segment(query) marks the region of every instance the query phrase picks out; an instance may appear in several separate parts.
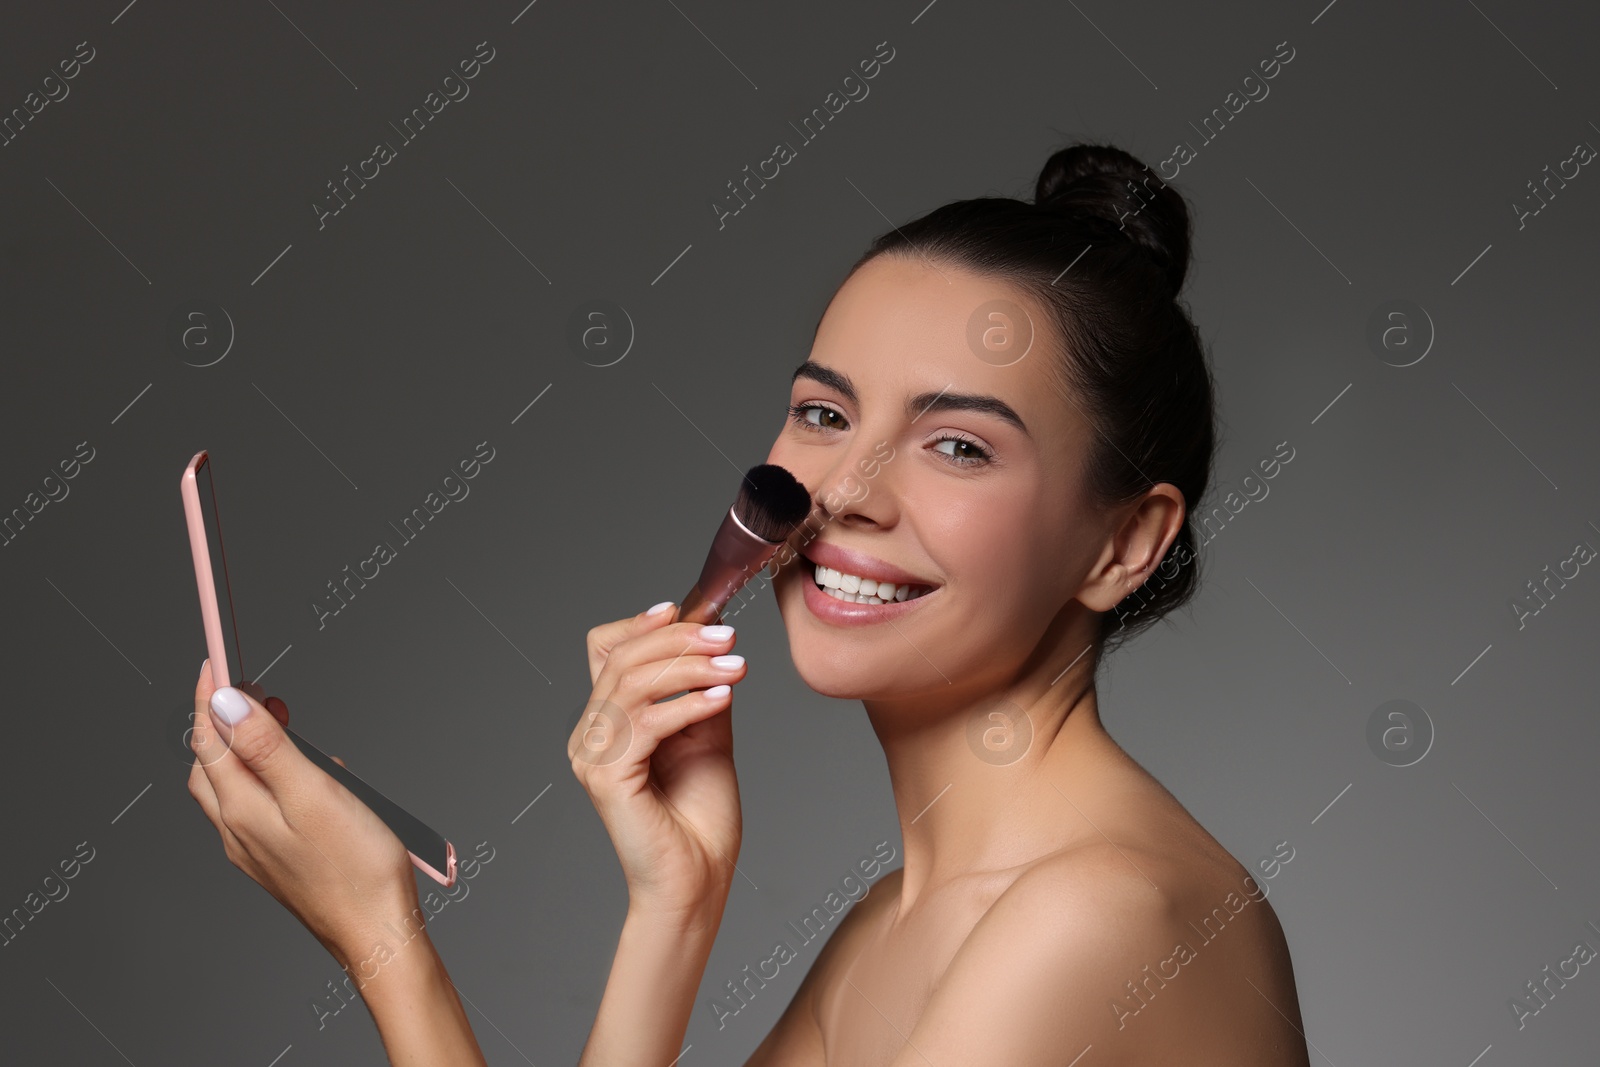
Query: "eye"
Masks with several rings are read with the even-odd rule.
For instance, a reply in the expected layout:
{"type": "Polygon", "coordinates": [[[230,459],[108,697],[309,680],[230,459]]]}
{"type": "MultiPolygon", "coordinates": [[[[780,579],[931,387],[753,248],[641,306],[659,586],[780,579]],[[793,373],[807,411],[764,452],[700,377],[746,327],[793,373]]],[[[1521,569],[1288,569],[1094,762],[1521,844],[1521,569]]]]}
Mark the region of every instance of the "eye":
{"type": "Polygon", "coordinates": [[[957,435],[948,435],[938,439],[935,443],[935,450],[950,457],[950,463],[959,466],[973,466],[988,463],[993,457],[989,451],[972,439],[957,435]],[[949,450],[942,447],[949,444],[949,450]]]}
{"type": "Polygon", "coordinates": [[[842,413],[831,407],[815,403],[792,405],[787,409],[791,420],[805,429],[815,432],[844,429],[848,425],[842,413]],[[838,421],[834,422],[825,421],[831,418],[838,421]],[[813,411],[817,417],[812,417],[813,411]]]}

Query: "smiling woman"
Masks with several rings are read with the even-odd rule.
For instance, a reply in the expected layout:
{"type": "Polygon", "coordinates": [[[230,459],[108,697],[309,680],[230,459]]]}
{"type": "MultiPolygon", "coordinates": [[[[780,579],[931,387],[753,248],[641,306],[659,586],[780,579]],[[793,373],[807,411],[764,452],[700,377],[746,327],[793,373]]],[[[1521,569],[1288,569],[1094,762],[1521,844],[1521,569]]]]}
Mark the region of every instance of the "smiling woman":
{"type": "MultiPolygon", "coordinates": [[[[1264,890],[1157,780],[1120,748],[1101,724],[1094,679],[1105,654],[1189,600],[1198,583],[1192,510],[1208,488],[1214,447],[1213,376],[1180,292],[1189,266],[1190,218],[1184,198],[1115,146],[1074,144],[1050,156],[1029,201],[987,196],[948,204],[879,236],[841,282],[791,383],[786,413],[767,457],[803,484],[813,511],[777,556],[772,585],[796,671],[817,694],[859,701],[884,752],[905,858],[840,919],[747,1067],[923,1067],[928,1063],[1052,1067],[1182,1062],[1190,1067],[1307,1067],[1289,947],[1264,890]],[[1184,982],[1154,977],[1130,1026],[1129,977],[1200,939],[1206,949],[1183,957],[1184,982]],[[971,340],[996,306],[1031,339],[1004,360],[971,340]],[[1169,559],[1177,562],[1129,620],[1114,611],[1169,559]],[[1203,937],[1188,923],[1209,915],[1218,936],[1203,937]]],[[[580,1065],[674,1063],[732,887],[743,831],[732,739],[732,688],[749,673],[730,626],[682,622],[670,601],[587,633],[592,693],[567,740],[567,756],[614,844],[630,896],[612,967],[580,1065]],[[596,742],[587,711],[605,706],[628,721],[596,742]]],[[[191,773],[191,788],[242,865],[343,959],[416,898],[402,846],[281,740],[272,716],[251,701],[252,714],[233,726],[231,757],[191,773]],[[357,876],[348,890],[312,852],[338,853],[357,876]],[[307,796],[321,796],[335,817],[289,821],[307,796]],[[245,774],[264,775],[269,791],[242,789],[245,774]]],[[[394,963],[363,992],[394,1063],[483,1063],[442,962],[425,947],[394,963]]],[[[209,674],[197,686],[197,737],[208,728],[209,674]]]]}
{"type": "MultiPolygon", "coordinates": [[[[1060,1066],[1093,1050],[1093,1063],[1303,1067],[1308,1061],[1288,947],[1274,912],[1252,876],[1107,734],[1099,719],[1094,676],[1106,653],[1190,600],[1198,580],[1193,510],[1209,485],[1214,444],[1213,380],[1196,329],[1179,297],[1188,269],[1191,223],[1183,198],[1119,148],[1079,144],[1057,151],[1042,168],[1032,202],[994,196],[953,202],[876,239],[838,287],[792,380],[786,419],[766,459],[793,472],[813,496],[813,510],[771,577],[796,671],[818,694],[861,701],[886,760],[904,841],[904,863],[843,918],[748,1066],[982,1064],[1060,1066]],[[1130,974],[1196,937],[1186,923],[1222,900],[1247,900],[1189,969],[1207,978],[1171,984],[1131,1028],[1116,1008],[1130,974]],[[988,348],[992,308],[1005,308],[1006,359],[988,348]],[[856,472],[887,450],[866,493],[856,472]],[[1141,592],[1137,613],[1114,610],[1141,592]],[[1143,586],[1170,559],[1159,585],[1143,586]]],[[[676,623],[669,604],[589,632],[593,693],[633,718],[632,745],[616,760],[574,759],[574,770],[601,814],[629,880],[630,911],[582,1064],[670,1061],[680,1048],[690,1004],[722,913],[743,831],[731,756],[731,689],[747,672],[729,627],[676,623]]],[[[582,749],[581,721],[568,752],[582,749]]]]}

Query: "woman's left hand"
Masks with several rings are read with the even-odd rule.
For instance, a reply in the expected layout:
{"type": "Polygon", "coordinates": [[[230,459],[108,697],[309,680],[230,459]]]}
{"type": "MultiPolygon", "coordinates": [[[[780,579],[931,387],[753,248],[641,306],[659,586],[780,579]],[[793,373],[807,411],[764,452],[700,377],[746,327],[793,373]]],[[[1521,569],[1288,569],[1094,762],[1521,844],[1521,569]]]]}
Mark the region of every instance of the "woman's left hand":
{"type": "Polygon", "coordinates": [[[395,931],[420,926],[421,914],[414,876],[406,848],[388,826],[355,796],[305,757],[283,730],[288,712],[282,701],[271,697],[263,705],[260,687],[215,689],[208,660],[203,666],[195,692],[195,710],[191,746],[197,755],[187,783],[191,794],[220,834],[227,857],[293,913],[345,967],[371,953],[375,944],[391,942],[395,931]]]}

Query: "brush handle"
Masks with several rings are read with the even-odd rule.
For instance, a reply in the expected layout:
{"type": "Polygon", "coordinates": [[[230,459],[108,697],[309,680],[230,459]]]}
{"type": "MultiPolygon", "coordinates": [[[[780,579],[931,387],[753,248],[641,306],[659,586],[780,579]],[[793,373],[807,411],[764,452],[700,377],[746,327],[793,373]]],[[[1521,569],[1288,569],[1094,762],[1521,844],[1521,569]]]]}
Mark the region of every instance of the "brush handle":
{"type": "Polygon", "coordinates": [[[720,605],[716,603],[706,593],[698,581],[681,603],[678,621],[706,624],[714,624],[720,622],[722,610],[726,602],[720,605]]]}
{"type": "Polygon", "coordinates": [[[750,531],[730,508],[714,537],[699,579],[681,604],[678,617],[680,622],[715,623],[720,617],[723,609],[737,592],[766,565],[782,546],[783,542],[769,542],[750,531]]]}

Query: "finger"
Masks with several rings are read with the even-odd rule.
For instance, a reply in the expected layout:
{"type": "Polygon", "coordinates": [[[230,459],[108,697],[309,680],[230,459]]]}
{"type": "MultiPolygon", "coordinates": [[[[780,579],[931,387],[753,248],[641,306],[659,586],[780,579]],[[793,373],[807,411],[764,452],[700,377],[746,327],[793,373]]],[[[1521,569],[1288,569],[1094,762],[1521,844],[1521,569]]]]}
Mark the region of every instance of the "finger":
{"type": "Polygon", "coordinates": [[[273,802],[297,792],[296,786],[315,768],[290,740],[277,720],[259,703],[239,689],[225,687],[214,691],[205,712],[210,724],[226,742],[227,750],[204,767],[225,812],[235,801],[244,802],[264,786],[273,802]]]}
{"type": "Polygon", "coordinates": [[[592,685],[597,680],[600,672],[614,647],[622,641],[670,622],[676,618],[678,606],[669,601],[663,603],[629,618],[599,625],[589,630],[586,638],[592,685]]]}
{"type": "Polygon", "coordinates": [[[337,756],[330,755],[329,758],[331,759],[341,767],[347,767],[347,765],[343,759],[337,756]]]}
{"type": "Polygon", "coordinates": [[[681,731],[713,742],[732,755],[728,709],[734,703],[730,684],[701,689],[636,710],[625,710],[603,701],[593,705],[566,740],[566,755],[573,763],[573,771],[581,781],[610,767],[613,774],[634,774],[636,769],[646,765],[663,739],[681,731]],[[722,722],[704,734],[702,724],[722,722]]]}
{"type": "Polygon", "coordinates": [[[265,700],[264,705],[283,727],[287,727],[289,723],[289,716],[287,707],[284,701],[277,697],[269,697],[265,700]]]}
{"type": "Polygon", "coordinates": [[[683,655],[715,655],[731,651],[736,639],[734,628],[726,625],[706,625],[695,623],[675,623],[654,628],[626,639],[614,646],[594,683],[596,689],[606,692],[615,687],[621,674],[658,660],[657,670],[667,662],[683,655]]]}
{"type": "Polygon", "coordinates": [[[207,818],[221,831],[223,828],[218,799],[198,757],[192,765],[187,784],[188,790],[207,818]]]}
{"type": "Polygon", "coordinates": [[[196,753],[199,766],[206,779],[207,795],[216,798],[217,807],[206,812],[223,836],[225,845],[238,843],[221,812],[225,806],[236,821],[272,802],[270,796],[230,752],[231,729],[214,718],[210,709],[210,700],[217,691],[208,659],[203,662],[195,693],[195,707],[192,720],[191,747],[196,753]]]}
{"type": "Polygon", "coordinates": [[[224,820],[220,808],[220,803],[199,759],[192,765],[187,787],[207,819],[217,831],[222,841],[225,851],[231,859],[248,853],[224,820]]]}
{"type": "Polygon", "coordinates": [[[721,751],[731,760],[733,756],[733,735],[731,721],[731,699],[721,711],[684,726],[680,732],[685,738],[708,745],[721,751]]]}
{"type": "Polygon", "coordinates": [[[654,661],[629,667],[619,674],[608,698],[613,703],[631,712],[686,690],[702,689],[721,684],[734,684],[746,676],[748,668],[742,656],[681,655],[665,662],[654,661]]]}
{"type": "MultiPolygon", "coordinates": [[[[636,712],[628,712],[630,723],[626,732],[616,734],[626,745],[626,759],[594,758],[595,749],[580,738],[569,739],[569,756],[586,765],[584,773],[603,772],[608,766],[616,773],[627,773],[651,757],[662,740],[675,734],[695,730],[698,724],[722,720],[721,729],[714,730],[713,737],[723,737],[723,728],[731,735],[731,727],[727,727],[732,700],[731,685],[719,684],[708,689],[692,691],[674,699],[650,704],[636,712]],[[586,748],[586,753],[580,758],[578,748],[586,748]]],[[[731,746],[724,740],[723,748],[726,752],[731,746]]]]}
{"type": "Polygon", "coordinates": [[[210,698],[216,689],[208,658],[203,662],[194,697],[194,711],[191,718],[190,745],[203,767],[215,762],[227,749],[226,739],[218,734],[208,711],[210,698]]]}

